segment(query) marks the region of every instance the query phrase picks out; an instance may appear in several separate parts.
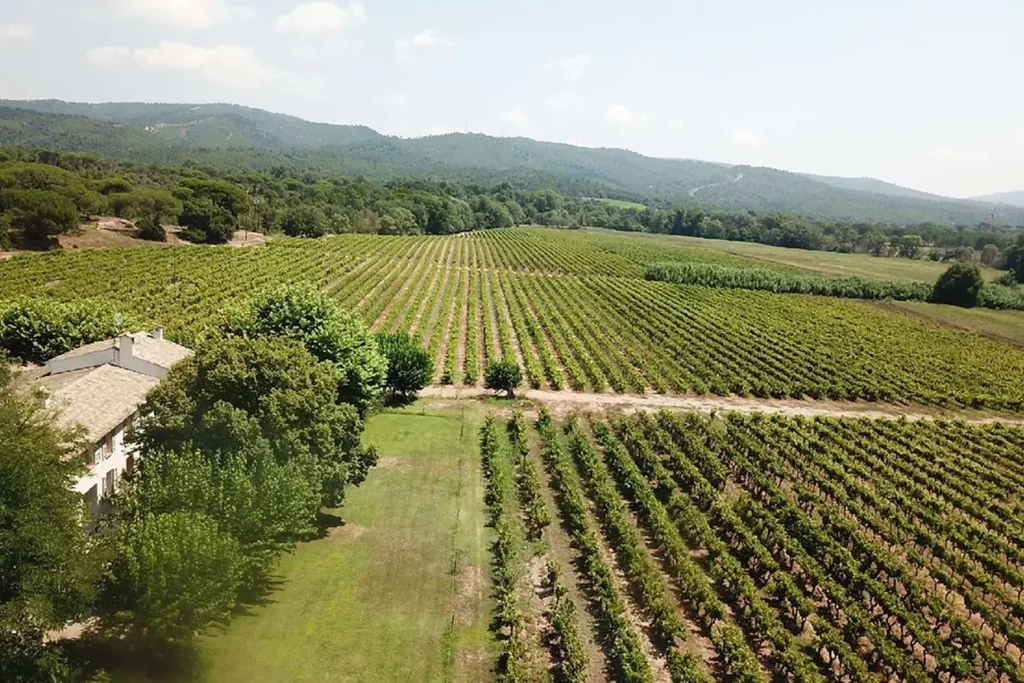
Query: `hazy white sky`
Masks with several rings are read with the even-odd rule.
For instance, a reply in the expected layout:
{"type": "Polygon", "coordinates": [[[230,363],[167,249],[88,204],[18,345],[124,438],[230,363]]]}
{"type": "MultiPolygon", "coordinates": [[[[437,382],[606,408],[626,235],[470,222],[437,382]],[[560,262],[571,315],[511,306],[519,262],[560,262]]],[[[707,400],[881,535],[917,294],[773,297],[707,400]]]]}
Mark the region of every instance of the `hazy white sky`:
{"type": "Polygon", "coordinates": [[[764,165],[798,171],[851,176],[867,175],[955,197],[1024,188],[1024,0],[514,0],[374,0],[300,3],[295,0],[1,0],[0,15],[0,97],[108,101],[234,102],[333,123],[362,123],[386,133],[408,136],[463,130],[599,146],[626,147],[645,154],[764,165]]]}

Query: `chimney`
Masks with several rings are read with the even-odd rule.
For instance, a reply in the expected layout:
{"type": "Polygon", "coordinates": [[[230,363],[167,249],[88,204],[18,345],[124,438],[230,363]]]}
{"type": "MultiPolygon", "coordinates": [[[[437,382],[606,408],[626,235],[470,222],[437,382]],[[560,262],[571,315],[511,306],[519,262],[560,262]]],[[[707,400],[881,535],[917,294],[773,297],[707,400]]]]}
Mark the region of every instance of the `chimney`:
{"type": "Polygon", "coordinates": [[[152,335],[151,335],[154,340],[161,341],[163,340],[163,326],[155,326],[152,331],[152,335]]]}
{"type": "Polygon", "coordinates": [[[117,344],[117,348],[118,354],[117,363],[123,367],[124,363],[129,359],[133,357],[133,347],[134,341],[132,336],[126,334],[119,337],[117,344]]]}

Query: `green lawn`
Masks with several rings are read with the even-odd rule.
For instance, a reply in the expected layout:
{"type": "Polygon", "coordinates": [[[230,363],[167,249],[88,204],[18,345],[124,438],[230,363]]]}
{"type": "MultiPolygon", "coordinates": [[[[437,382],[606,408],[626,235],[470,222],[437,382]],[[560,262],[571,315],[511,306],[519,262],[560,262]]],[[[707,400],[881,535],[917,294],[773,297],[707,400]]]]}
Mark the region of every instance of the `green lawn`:
{"type": "Polygon", "coordinates": [[[226,633],[204,639],[200,653],[202,679],[218,683],[345,681],[487,681],[497,653],[487,629],[491,614],[489,571],[490,530],[485,528],[482,475],[478,459],[477,430],[485,414],[480,406],[467,406],[463,422],[463,412],[413,408],[370,418],[366,436],[380,450],[381,462],[361,487],[351,490],[340,514],[346,523],[331,530],[326,538],[301,545],[281,562],[278,572],[283,582],[267,604],[234,621],[226,633]]]}
{"type": "Polygon", "coordinates": [[[893,306],[938,323],[971,330],[987,336],[1000,338],[1019,344],[1024,344],[1024,312],[995,310],[981,308],[967,309],[953,306],[915,302],[895,302],[893,306]]]}
{"type": "MultiPolygon", "coordinates": [[[[646,238],[667,244],[700,248],[837,276],[855,276],[928,282],[934,282],[951,264],[920,260],[876,257],[864,254],[849,254],[778,247],[761,244],[669,235],[641,235],[646,238]]],[[[1003,272],[983,266],[982,271],[988,281],[999,277],[1003,272]]]]}

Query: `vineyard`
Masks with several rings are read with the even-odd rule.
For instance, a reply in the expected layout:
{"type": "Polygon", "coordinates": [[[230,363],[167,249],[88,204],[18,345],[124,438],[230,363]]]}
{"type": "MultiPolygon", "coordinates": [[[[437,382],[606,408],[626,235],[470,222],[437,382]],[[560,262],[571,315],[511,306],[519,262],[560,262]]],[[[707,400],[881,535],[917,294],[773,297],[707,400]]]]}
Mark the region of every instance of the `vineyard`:
{"type": "Polygon", "coordinates": [[[264,248],[163,247],[67,252],[21,257],[0,263],[0,301],[25,296],[108,300],[144,322],[164,324],[170,337],[192,344],[222,312],[262,285],[280,282],[311,282],[379,330],[414,332],[435,359],[435,383],[480,384],[486,361],[499,358],[515,358],[531,387],[593,391],[737,394],[747,396],[877,400],[1016,410],[1024,407],[1024,350],[857,301],[645,281],[647,266],[665,262],[695,262],[731,268],[766,268],[766,263],[720,253],[616,235],[514,227],[447,237],[336,236],[319,240],[274,239],[264,248]]]}
{"type": "Polygon", "coordinates": [[[570,417],[560,425],[542,410],[532,430],[519,412],[504,420],[491,417],[478,435],[492,525],[496,615],[492,626],[502,646],[495,668],[500,681],[538,681],[550,674],[555,681],[918,681],[1022,681],[1024,671],[1024,431],[997,424],[978,428],[961,423],[726,415],[718,418],[662,412],[607,419],[570,417]]]}

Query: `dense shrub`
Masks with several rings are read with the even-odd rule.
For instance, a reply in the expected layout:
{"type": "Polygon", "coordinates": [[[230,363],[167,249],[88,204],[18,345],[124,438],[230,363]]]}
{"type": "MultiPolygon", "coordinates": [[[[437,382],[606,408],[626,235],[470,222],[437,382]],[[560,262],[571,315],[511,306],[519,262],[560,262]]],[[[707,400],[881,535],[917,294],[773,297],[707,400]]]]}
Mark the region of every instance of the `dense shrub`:
{"type": "Polygon", "coordinates": [[[138,235],[141,239],[164,242],[167,238],[165,230],[158,220],[152,216],[146,216],[137,221],[138,235]]]}
{"type": "Polygon", "coordinates": [[[398,332],[393,334],[384,333],[377,336],[378,345],[387,362],[388,367],[385,388],[391,395],[408,399],[414,396],[429,383],[433,375],[433,361],[429,353],[421,347],[417,339],[406,332],[398,332]]]}
{"type": "Polygon", "coordinates": [[[492,361],[487,364],[485,371],[485,387],[492,390],[505,392],[508,398],[514,398],[514,391],[522,384],[522,373],[519,365],[510,359],[498,361],[492,361]]]}
{"type": "Polygon", "coordinates": [[[0,310],[0,349],[9,356],[25,362],[41,364],[54,357],[85,344],[113,337],[130,329],[130,321],[108,305],[89,301],[61,302],[42,299],[25,299],[11,304],[0,310]]]}
{"type": "Polygon", "coordinates": [[[979,296],[984,286],[984,281],[979,268],[975,265],[963,263],[958,263],[951,266],[938,280],[935,285],[931,299],[938,303],[950,304],[963,307],[972,307],[979,304],[979,296]]]}
{"type": "Polygon", "coordinates": [[[776,270],[745,268],[734,268],[710,264],[678,262],[652,263],[646,270],[645,279],[681,284],[768,291],[776,293],[797,293],[862,299],[928,300],[932,288],[925,284],[896,280],[869,279],[856,277],[831,277],[776,270]]]}

